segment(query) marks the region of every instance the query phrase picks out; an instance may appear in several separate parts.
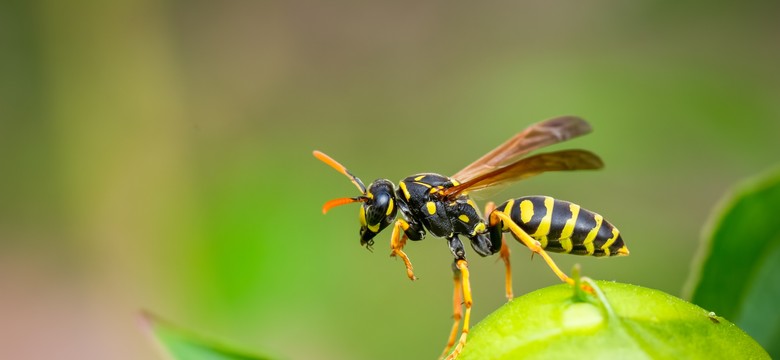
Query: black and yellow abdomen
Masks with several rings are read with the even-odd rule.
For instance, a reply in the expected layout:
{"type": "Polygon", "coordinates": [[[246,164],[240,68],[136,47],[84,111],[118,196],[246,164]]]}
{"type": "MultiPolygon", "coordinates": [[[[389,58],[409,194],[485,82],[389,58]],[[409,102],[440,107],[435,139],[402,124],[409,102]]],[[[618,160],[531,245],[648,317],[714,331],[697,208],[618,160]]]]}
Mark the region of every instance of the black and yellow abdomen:
{"type": "MultiPolygon", "coordinates": [[[[508,215],[517,225],[529,235],[540,242],[542,247],[548,251],[580,255],[603,256],[628,255],[628,251],[618,229],[598,214],[582,208],[575,204],[545,196],[528,196],[509,200],[497,207],[495,211],[501,211],[508,215]]],[[[503,231],[508,230],[505,225],[503,231]]]]}

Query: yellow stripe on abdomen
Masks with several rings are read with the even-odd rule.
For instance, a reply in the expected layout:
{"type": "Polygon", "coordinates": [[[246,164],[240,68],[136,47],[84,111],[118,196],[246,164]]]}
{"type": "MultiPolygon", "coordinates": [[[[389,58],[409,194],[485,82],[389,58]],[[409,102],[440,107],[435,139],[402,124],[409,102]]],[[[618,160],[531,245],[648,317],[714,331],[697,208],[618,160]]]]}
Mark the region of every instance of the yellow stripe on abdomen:
{"type": "Polygon", "coordinates": [[[536,231],[531,236],[535,238],[539,239],[548,235],[550,231],[551,221],[553,213],[554,199],[551,197],[544,197],[544,207],[546,208],[546,212],[542,219],[541,219],[536,231]]]}
{"type": "Polygon", "coordinates": [[[572,203],[568,205],[571,212],[571,216],[566,222],[560,236],[561,239],[570,239],[574,231],[576,223],[580,210],[580,206],[572,203]]]}
{"type": "MultiPolygon", "coordinates": [[[[502,212],[508,216],[511,217],[512,207],[513,209],[514,203],[514,199],[510,199],[504,204],[506,204],[501,211],[502,212]]],[[[503,224],[502,229],[502,231],[507,231],[509,228],[507,224],[503,224]]]]}
{"type": "Polygon", "coordinates": [[[615,242],[619,235],[619,233],[618,229],[613,226],[612,229],[612,237],[606,241],[604,245],[601,246],[601,248],[605,253],[607,256],[611,256],[609,247],[615,242]]]}
{"type": "Polygon", "coordinates": [[[602,216],[598,214],[594,214],[594,219],[596,223],[594,227],[590,230],[583,242],[583,244],[586,248],[589,255],[592,255],[594,251],[594,247],[593,243],[602,225],[603,220],[602,216]]]}

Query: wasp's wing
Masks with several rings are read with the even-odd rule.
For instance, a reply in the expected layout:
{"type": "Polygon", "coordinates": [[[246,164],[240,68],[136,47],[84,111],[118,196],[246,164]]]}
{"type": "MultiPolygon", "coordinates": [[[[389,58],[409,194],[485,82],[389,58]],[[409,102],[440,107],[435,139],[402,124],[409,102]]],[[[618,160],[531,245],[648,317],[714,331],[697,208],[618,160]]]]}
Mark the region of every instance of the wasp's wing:
{"type": "Polygon", "coordinates": [[[543,121],[530,126],[487,154],[453,175],[452,178],[464,183],[482,175],[496,170],[502,165],[506,164],[531,151],[589,133],[591,129],[590,125],[583,119],[573,116],[562,116],[543,121]]]}
{"type": "Polygon", "coordinates": [[[585,150],[564,150],[560,151],[540,154],[521,159],[511,164],[480,175],[458,185],[442,190],[442,195],[452,198],[469,191],[473,191],[504,183],[524,179],[548,171],[566,171],[575,170],[598,169],[603,167],[603,163],[597,155],[585,150]]]}

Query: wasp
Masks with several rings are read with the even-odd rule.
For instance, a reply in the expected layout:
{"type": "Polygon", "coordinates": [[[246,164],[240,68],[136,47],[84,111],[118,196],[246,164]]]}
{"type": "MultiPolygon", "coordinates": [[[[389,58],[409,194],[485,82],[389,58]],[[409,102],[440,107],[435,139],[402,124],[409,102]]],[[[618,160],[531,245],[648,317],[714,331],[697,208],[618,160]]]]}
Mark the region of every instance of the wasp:
{"type": "Polygon", "coordinates": [[[563,116],[546,120],[532,125],[450,177],[432,173],[415,174],[405,178],[396,187],[389,179],[378,179],[367,186],[342,165],[322,152],[314,151],[314,156],[349,178],[362,194],[356,197],[339,198],[326,202],[321,210],[325,213],[337,206],[358,202],[362,204],[359,210],[360,230],[360,243],[370,249],[377,234],[392,225],[390,244],[391,255],[403,259],[407,275],[412,280],[416,279],[411,261],[403,249],[408,240],[421,241],[427,233],[445,239],[454,259],[452,267],[454,276],[454,323],[441,358],[454,359],[459,355],[466,343],[469,327],[471,309],[473,304],[465,248],[460,237],[467,238],[475,252],[483,257],[499,253],[505,265],[505,290],[508,301],[513,298],[509,249],[503,235],[506,231],[534,253],[540,255],[555,274],[564,282],[574,284],[573,280],[562,271],[546,252],[552,252],[603,257],[626,255],[630,254],[618,229],[598,214],[573,203],[546,196],[527,196],[511,199],[497,206],[492,202],[487,203],[483,216],[468,193],[527,178],[548,171],[591,170],[603,168],[603,161],[590,151],[577,149],[556,151],[527,156],[532,151],[590,133],[591,127],[585,120],[574,116],[563,116]],[[458,338],[461,319],[463,324],[458,338]]]}

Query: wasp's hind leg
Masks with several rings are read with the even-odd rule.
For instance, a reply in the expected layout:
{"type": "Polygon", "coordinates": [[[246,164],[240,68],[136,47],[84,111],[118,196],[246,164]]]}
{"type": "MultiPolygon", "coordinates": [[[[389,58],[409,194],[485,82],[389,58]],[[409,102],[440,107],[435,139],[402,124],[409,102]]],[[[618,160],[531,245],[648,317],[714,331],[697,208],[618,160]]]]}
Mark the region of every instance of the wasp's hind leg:
{"type": "Polygon", "coordinates": [[[540,255],[555,274],[564,282],[573,285],[574,281],[562,271],[560,269],[551,258],[547,252],[542,248],[540,243],[529,235],[523,230],[512,220],[510,216],[501,211],[495,210],[489,214],[489,227],[491,231],[491,234],[501,231],[502,225],[507,227],[512,232],[515,237],[533,252],[540,255]]]}

